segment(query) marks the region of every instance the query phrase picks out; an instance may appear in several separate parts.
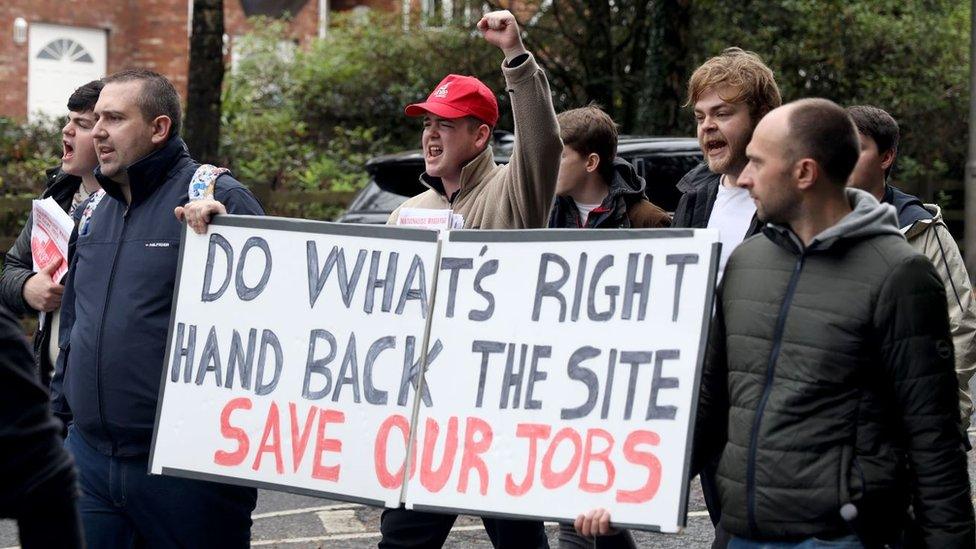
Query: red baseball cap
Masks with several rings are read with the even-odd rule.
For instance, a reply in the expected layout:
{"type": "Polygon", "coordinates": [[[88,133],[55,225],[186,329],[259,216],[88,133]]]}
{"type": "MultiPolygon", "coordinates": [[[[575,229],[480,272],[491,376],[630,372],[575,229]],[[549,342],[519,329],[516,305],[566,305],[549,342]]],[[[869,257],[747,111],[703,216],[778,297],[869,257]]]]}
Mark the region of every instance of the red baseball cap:
{"type": "Polygon", "coordinates": [[[486,85],[474,77],[451,74],[442,80],[429,96],[425,102],[408,105],[405,109],[406,115],[415,117],[430,113],[443,118],[452,119],[472,116],[493,127],[497,124],[499,116],[499,110],[496,97],[486,85]]]}

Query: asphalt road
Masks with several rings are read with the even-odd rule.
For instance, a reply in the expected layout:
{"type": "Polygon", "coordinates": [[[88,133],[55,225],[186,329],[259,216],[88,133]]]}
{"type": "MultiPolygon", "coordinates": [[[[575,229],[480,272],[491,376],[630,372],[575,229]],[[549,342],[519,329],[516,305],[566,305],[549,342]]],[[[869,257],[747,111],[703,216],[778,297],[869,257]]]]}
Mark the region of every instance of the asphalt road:
{"type": "MultiPolygon", "coordinates": [[[[356,548],[375,547],[379,539],[379,518],[381,509],[322,499],[261,490],[253,517],[252,546],[257,547],[352,549],[356,548]]],[[[689,506],[688,527],[679,535],[669,535],[635,532],[639,547],[666,549],[710,547],[712,528],[706,512],[700,489],[696,480],[692,485],[689,506]]],[[[452,549],[471,548],[492,548],[478,518],[462,516],[458,520],[445,546],[452,549]]],[[[0,521],[0,549],[17,545],[16,526],[10,521],[0,521]]],[[[970,478],[976,492],[976,452],[969,452],[970,478]]],[[[547,524],[551,546],[556,549],[556,524],[547,524]]]]}

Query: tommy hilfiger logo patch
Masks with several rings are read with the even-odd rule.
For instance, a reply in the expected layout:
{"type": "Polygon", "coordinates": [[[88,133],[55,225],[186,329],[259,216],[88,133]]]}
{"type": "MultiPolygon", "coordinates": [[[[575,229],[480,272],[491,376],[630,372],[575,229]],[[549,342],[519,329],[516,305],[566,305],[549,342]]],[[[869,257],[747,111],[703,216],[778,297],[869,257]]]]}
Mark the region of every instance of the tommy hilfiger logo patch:
{"type": "Polygon", "coordinates": [[[145,243],[145,247],[150,248],[167,248],[171,246],[170,242],[163,241],[161,242],[149,242],[145,243]]]}

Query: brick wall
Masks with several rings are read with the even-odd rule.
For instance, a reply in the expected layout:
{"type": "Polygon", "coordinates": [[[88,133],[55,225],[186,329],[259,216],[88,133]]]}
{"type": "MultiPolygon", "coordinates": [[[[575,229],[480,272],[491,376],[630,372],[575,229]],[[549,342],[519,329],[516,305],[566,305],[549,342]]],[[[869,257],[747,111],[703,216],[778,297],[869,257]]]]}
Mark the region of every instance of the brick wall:
{"type": "MultiPolygon", "coordinates": [[[[107,31],[107,70],[109,74],[128,67],[142,67],[157,71],[171,79],[182,95],[186,91],[189,44],[187,33],[190,0],[0,0],[0,115],[26,119],[28,79],[28,43],[13,44],[13,25],[16,17],[23,17],[29,23],[45,23],[102,29],[107,31]]],[[[304,43],[318,35],[319,0],[308,0],[290,22],[292,36],[304,43]]],[[[231,36],[247,33],[249,26],[239,0],[225,0],[225,32],[231,36]]],[[[348,9],[357,5],[366,5],[374,8],[399,10],[400,0],[333,0],[334,9],[348,9]]]]}

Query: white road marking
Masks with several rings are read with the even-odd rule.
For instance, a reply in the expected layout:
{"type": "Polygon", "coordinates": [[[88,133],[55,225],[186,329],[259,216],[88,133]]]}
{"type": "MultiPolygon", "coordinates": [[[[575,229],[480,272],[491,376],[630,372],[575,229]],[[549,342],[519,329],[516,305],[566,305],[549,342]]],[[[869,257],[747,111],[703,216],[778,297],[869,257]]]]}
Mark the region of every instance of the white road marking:
{"type": "Polygon", "coordinates": [[[333,534],[363,532],[367,531],[366,525],[361,522],[356,515],[356,509],[343,509],[339,510],[320,511],[316,513],[320,520],[327,534],[333,534]]]}
{"type": "Polygon", "coordinates": [[[365,506],[361,504],[349,503],[340,504],[316,507],[302,508],[285,510],[252,515],[252,520],[256,520],[269,518],[314,513],[326,511],[344,510],[357,509],[365,506]]]}

